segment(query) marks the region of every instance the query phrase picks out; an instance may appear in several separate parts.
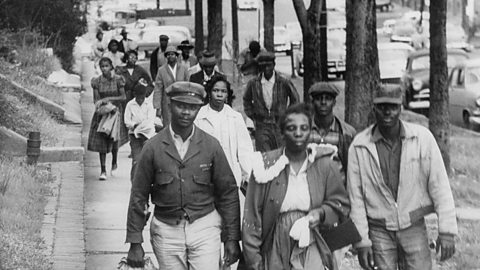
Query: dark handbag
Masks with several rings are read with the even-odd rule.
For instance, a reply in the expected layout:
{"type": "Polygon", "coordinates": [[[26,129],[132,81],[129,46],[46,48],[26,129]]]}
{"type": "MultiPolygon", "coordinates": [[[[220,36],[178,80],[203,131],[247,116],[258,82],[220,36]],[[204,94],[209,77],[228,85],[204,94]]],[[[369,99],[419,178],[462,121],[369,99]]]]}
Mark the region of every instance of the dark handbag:
{"type": "Polygon", "coordinates": [[[335,225],[329,228],[320,228],[319,231],[321,235],[325,241],[332,252],[348,245],[353,244],[360,241],[361,237],[354,223],[350,218],[347,218],[343,220],[343,222],[335,225]]]}

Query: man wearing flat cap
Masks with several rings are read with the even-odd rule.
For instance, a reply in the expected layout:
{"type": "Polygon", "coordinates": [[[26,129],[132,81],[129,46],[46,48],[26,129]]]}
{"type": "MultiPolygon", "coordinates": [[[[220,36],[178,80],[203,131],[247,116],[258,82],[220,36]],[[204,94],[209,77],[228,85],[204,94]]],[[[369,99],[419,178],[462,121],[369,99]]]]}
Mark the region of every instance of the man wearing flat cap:
{"type": "MultiPolygon", "coordinates": [[[[201,70],[195,73],[191,74],[190,78],[190,82],[194,82],[202,85],[206,87],[210,80],[215,77],[221,77],[225,78],[225,75],[215,70],[217,62],[216,58],[213,52],[207,51],[203,51],[202,56],[199,63],[201,68],[201,70]]],[[[209,96],[207,95],[205,102],[208,103],[209,101],[209,96]]]]}
{"type": "Polygon", "coordinates": [[[154,107],[157,111],[157,116],[162,118],[164,127],[168,126],[170,119],[170,111],[168,108],[168,104],[169,100],[166,96],[166,90],[169,86],[175,82],[180,81],[188,81],[188,74],[187,67],[183,65],[178,64],[177,58],[179,54],[177,50],[174,46],[168,46],[166,49],[164,54],[168,62],[166,63],[158,69],[157,75],[155,78],[155,85],[153,99],[153,103],[154,107]]]}
{"type": "MultiPolygon", "coordinates": [[[[128,38],[128,33],[126,29],[124,28],[122,28],[120,35],[122,36],[122,40],[118,43],[118,51],[122,52],[125,54],[129,51],[134,50],[138,50],[138,44],[134,41],[132,39],[128,38]]],[[[125,57],[124,62],[126,62],[126,58],[125,57]]]]}
{"type": "Polygon", "coordinates": [[[381,86],[373,99],[376,123],[359,133],[350,145],[347,175],[347,187],[351,203],[351,217],[363,239],[354,245],[358,252],[358,259],[363,269],[396,269],[406,265],[408,269],[423,270],[432,269],[432,260],[424,216],[434,212],[438,217],[438,227],[439,235],[436,241],[437,252],[441,249],[441,261],[449,259],[455,253],[455,237],[458,233],[454,203],[449,181],[440,151],[434,137],[428,129],[419,125],[399,120],[403,98],[402,91],[399,86],[381,86]]]}
{"type": "Polygon", "coordinates": [[[179,57],[179,63],[184,65],[188,68],[189,68],[198,64],[198,60],[196,56],[190,54],[191,50],[195,47],[191,44],[190,44],[189,40],[183,40],[177,47],[177,49],[181,51],[181,53],[179,57]]]}
{"type": "Polygon", "coordinates": [[[256,151],[262,152],[277,149],[283,145],[280,129],[278,124],[280,116],[283,114],[288,106],[299,102],[299,96],[296,89],[290,80],[274,71],[275,63],[275,55],[271,52],[260,52],[257,57],[260,73],[257,77],[249,81],[246,88],[243,99],[244,110],[247,116],[254,122],[255,128],[255,141],[256,151]]]}
{"type": "Polygon", "coordinates": [[[127,231],[126,242],[131,244],[127,259],[128,264],[133,267],[142,267],[144,252],[142,246],[143,239],[142,232],[146,222],[145,206],[150,198],[155,207],[150,229],[152,247],[159,264],[159,269],[219,269],[221,241],[225,243],[224,261],[229,266],[238,260],[240,250],[239,246],[240,234],[240,209],[236,182],[225,155],[219,143],[215,138],[196,127],[193,123],[206,95],[203,86],[189,82],[176,82],[169,87],[168,96],[171,100],[169,107],[172,116],[170,124],[145,144],[138,162],[132,186],[127,221],[127,231]]]}
{"type": "Polygon", "coordinates": [[[165,51],[168,45],[169,37],[163,34],[159,36],[159,47],[156,48],[152,53],[150,57],[150,70],[151,78],[156,78],[156,76],[158,69],[159,68],[164,65],[167,61],[166,57],[165,56],[165,51]]]}

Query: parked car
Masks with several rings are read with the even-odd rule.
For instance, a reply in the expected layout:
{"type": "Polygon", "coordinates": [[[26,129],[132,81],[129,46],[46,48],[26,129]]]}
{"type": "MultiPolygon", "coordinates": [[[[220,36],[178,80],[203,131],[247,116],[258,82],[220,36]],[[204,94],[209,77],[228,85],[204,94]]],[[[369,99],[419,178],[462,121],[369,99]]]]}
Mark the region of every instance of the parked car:
{"type": "Polygon", "coordinates": [[[393,9],[393,5],[391,0],[375,0],[376,8],[380,10],[381,11],[389,11],[393,9]]]}
{"type": "Polygon", "coordinates": [[[476,130],[480,130],[480,60],[476,59],[466,61],[454,67],[450,73],[449,80],[449,105],[450,119],[452,123],[476,130]]]}
{"type": "MultiPolygon", "coordinates": [[[[429,21],[423,19],[422,27],[424,32],[420,33],[417,32],[417,25],[416,21],[407,19],[402,19],[400,20],[396,20],[394,27],[393,25],[392,33],[390,37],[390,42],[403,42],[409,44],[414,43],[413,39],[415,39],[414,36],[418,35],[423,36],[424,39],[428,40],[429,32],[429,21]]],[[[420,37],[416,37],[417,39],[420,37]]]]}
{"type": "Polygon", "coordinates": [[[239,10],[257,10],[258,6],[258,1],[256,0],[240,0],[237,2],[237,6],[239,10]]]}
{"type": "MultiPolygon", "coordinates": [[[[344,75],[346,67],[346,60],[345,62],[346,56],[345,45],[339,40],[330,37],[327,41],[327,50],[328,58],[327,62],[328,68],[328,74],[336,76],[336,77],[340,77],[344,75]]],[[[297,74],[302,77],[304,73],[303,56],[303,42],[300,49],[300,50],[296,55],[295,63],[297,74]]]]}
{"type": "MultiPolygon", "coordinates": [[[[430,58],[428,49],[424,49],[422,50],[416,51],[410,54],[407,60],[406,69],[402,77],[400,84],[405,94],[405,107],[412,110],[417,110],[421,112],[428,111],[429,105],[430,88],[429,84],[430,66],[430,58]]],[[[469,57],[463,50],[447,49],[447,63],[449,70],[453,67],[467,60],[469,57]]]]}
{"type": "Polygon", "coordinates": [[[177,46],[184,40],[188,40],[193,43],[192,37],[189,28],[182,26],[168,25],[166,26],[153,26],[144,28],[142,34],[137,42],[139,50],[139,59],[145,58],[149,56],[153,50],[155,50],[159,45],[159,36],[162,34],[169,36],[169,45],[177,46]]]}
{"type": "Polygon", "coordinates": [[[379,43],[377,46],[378,50],[380,77],[382,83],[386,83],[399,84],[404,70],[406,65],[409,54],[415,50],[409,45],[404,43],[379,43]]]}
{"type": "MultiPolygon", "coordinates": [[[[275,52],[288,52],[286,51],[290,49],[290,38],[289,34],[284,26],[274,26],[274,48],[275,52]]],[[[264,29],[262,28],[260,32],[260,44],[264,44],[264,29]]]]}

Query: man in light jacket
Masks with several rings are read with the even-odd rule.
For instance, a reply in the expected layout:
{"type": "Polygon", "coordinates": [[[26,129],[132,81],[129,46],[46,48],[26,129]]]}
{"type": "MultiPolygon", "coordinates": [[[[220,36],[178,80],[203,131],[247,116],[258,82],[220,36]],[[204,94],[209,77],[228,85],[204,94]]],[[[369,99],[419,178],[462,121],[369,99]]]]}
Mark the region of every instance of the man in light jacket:
{"type": "Polygon", "coordinates": [[[458,232],[454,202],[447,175],[439,148],[432,134],[425,127],[399,120],[403,98],[400,87],[386,87],[382,86],[374,99],[374,111],[377,123],[357,134],[350,147],[347,174],[347,184],[351,205],[350,215],[363,239],[354,245],[358,251],[359,262],[364,269],[410,269],[425,270],[432,269],[432,262],[424,216],[431,213],[437,213],[439,235],[435,245],[441,249],[441,261],[451,258],[455,251],[455,236],[458,232]]]}

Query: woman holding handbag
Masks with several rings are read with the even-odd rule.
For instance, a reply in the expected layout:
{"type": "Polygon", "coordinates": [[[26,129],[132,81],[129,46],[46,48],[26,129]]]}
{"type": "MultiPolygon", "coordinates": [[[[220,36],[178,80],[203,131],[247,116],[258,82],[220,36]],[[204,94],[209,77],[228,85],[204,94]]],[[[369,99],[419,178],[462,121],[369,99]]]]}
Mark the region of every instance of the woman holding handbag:
{"type": "Polygon", "coordinates": [[[277,270],[304,269],[338,269],[336,261],[326,241],[320,233],[321,229],[334,227],[349,213],[350,205],[347,193],[340,180],[340,172],[330,159],[332,149],[307,145],[312,125],[312,114],[309,105],[302,103],[290,106],[280,120],[280,127],[286,147],[261,154],[256,152],[252,159],[253,171],[247,189],[243,225],[242,230],[243,252],[247,269],[273,269],[277,270]]]}
{"type": "Polygon", "coordinates": [[[123,117],[124,113],[124,105],[126,98],[124,88],[125,83],[122,76],[114,74],[112,60],[106,57],[100,59],[99,63],[102,74],[100,76],[92,78],[91,83],[93,90],[93,94],[95,106],[95,112],[92,118],[89,134],[87,149],[99,153],[101,168],[100,180],[106,180],[106,154],[112,152],[112,165],[111,169],[112,173],[117,169],[117,156],[119,147],[128,142],[128,131],[124,123],[123,117]],[[115,140],[108,135],[102,132],[98,132],[99,125],[106,107],[111,106],[112,103],[116,108],[112,112],[107,113],[119,112],[119,139],[115,140]]]}

